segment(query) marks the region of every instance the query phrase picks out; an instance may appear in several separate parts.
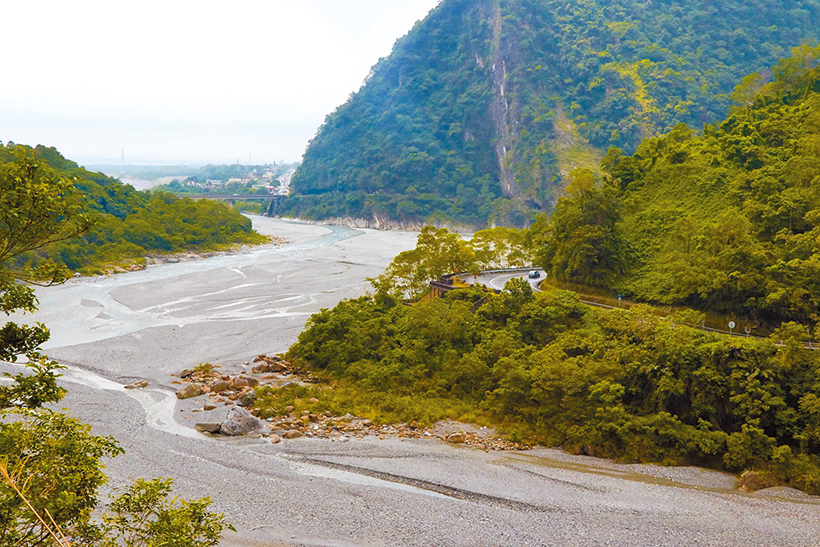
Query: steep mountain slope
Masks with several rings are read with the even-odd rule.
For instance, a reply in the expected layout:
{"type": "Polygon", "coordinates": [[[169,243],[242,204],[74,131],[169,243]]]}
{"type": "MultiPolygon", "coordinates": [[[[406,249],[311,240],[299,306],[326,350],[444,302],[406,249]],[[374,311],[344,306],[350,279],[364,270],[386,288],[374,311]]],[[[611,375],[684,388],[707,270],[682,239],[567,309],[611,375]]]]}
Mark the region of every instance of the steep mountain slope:
{"type": "Polygon", "coordinates": [[[767,68],[794,46],[820,36],[820,4],[817,0],[687,1],[589,0],[445,0],[375,65],[363,87],[328,117],[309,147],[291,185],[295,194],[283,210],[310,218],[345,216],[413,221],[450,220],[480,225],[487,223],[524,224],[534,210],[551,208],[567,173],[576,167],[594,167],[610,144],[632,152],[643,138],[661,133],[682,122],[698,127],[718,120],[726,113],[732,88],[743,75],[767,68]]]}
{"type": "Polygon", "coordinates": [[[601,163],[608,181],[600,185],[580,184],[577,176],[568,188],[568,196],[559,200],[551,220],[541,219],[529,230],[541,250],[539,262],[560,279],[610,287],[627,296],[650,301],[746,315],[774,325],[791,320],[813,325],[820,317],[820,83],[820,46],[796,48],[793,56],[778,63],[768,84],[759,73],[746,78],[734,96],[740,103],[718,127],[707,125],[700,137],[681,124],[662,137],[646,139],[631,156],[613,148],[601,163]]]}

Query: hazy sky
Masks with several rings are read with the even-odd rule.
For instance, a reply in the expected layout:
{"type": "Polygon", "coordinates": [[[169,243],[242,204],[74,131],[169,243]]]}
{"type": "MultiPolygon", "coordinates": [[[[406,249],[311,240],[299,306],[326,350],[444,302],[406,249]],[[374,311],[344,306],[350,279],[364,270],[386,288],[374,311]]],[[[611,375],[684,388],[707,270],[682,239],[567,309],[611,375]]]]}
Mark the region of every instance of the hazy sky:
{"type": "Polygon", "coordinates": [[[25,2],[3,2],[0,32],[4,42],[3,80],[0,84],[0,141],[55,146],[67,157],[82,163],[120,163],[123,148],[126,163],[212,163],[297,161],[327,114],[360,87],[371,66],[437,4],[439,0],[280,0],[215,2],[201,1],[45,1],[29,0],[25,2]]]}

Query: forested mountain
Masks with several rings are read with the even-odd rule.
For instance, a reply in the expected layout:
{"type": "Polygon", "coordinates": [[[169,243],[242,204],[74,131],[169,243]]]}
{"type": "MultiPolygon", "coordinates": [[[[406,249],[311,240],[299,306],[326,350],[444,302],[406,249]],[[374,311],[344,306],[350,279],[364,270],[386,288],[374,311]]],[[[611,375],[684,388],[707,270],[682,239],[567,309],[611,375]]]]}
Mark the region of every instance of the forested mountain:
{"type": "Polygon", "coordinates": [[[707,125],[700,137],[681,124],[664,136],[645,140],[632,155],[612,148],[602,162],[604,181],[596,184],[592,172],[577,172],[550,219],[541,218],[529,230],[539,262],[560,279],[613,288],[629,296],[653,302],[690,305],[703,309],[750,315],[773,324],[791,319],[808,325],[820,319],[820,73],[820,48],[801,47],[773,68],[773,80],[767,84],[760,73],[745,78],[733,97],[740,105],[718,126],[707,125]]]}
{"type": "MultiPolygon", "coordinates": [[[[250,220],[221,203],[178,198],[172,194],[160,192],[139,192],[132,187],[101,173],[90,172],[62,156],[56,149],[39,145],[33,148],[8,142],[0,147],[0,182],[4,192],[0,205],[5,210],[30,198],[25,195],[23,183],[55,185],[69,189],[88,226],[79,236],[64,240],[58,236],[55,243],[17,256],[15,267],[20,268],[26,263],[34,267],[48,258],[74,271],[97,272],[108,267],[142,261],[147,254],[161,254],[188,251],[210,251],[222,249],[238,243],[260,243],[268,239],[253,231],[250,220]]],[[[7,238],[13,227],[0,222],[0,242],[7,238]]]]}
{"type": "Polygon", "coordinates": [[[445,0],[395,45],[392,54],[375,65],[362,88],[328,117],[312,141],[292,182],[294,197],[285,204],[285,212],[318,219],[339,216],[423,221],[448,220],[480,225],[488,223],[525,224],[534,210],[551,209],[568,171],[578,167],[595,167],[609,145],[632,153],[642,139],[666,132],[680,122],[698,129],[726,115],[733,86],[746,74],[767,69],[795,46],[820,37],[820,2],[759,0],[646,1],[628,0],[445,0]]]}

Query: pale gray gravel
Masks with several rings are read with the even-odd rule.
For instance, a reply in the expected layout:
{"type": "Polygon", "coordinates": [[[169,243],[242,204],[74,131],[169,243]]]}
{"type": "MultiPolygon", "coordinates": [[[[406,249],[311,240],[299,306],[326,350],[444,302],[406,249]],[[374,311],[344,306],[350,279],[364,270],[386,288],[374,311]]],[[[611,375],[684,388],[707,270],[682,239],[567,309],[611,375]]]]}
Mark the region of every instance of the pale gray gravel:
{"type": "Polygon", "coordinates": [[[734,476],[701,469],[621,464],[547,449],[510,453],[486,453],[433,440],[366,439],[341,442],[305,438],[273,445],[254,439],[218,441],[192,432],[190,426],[210,413],[191,413],[198,400],[176,406],[170,374],[208,360],[235,368],[257,354],[282,352],[294,341],[309,314],[367,290],[366,277],[377,276],[395,254],[414,245],[414,233],[336,230],[255,218],[260,229],[290,237],[291,245],[191,263],[162,265],[111,279],[83,280],[40,292],[42,313],[33,318],[47,322],[54,334],[53,356],[98,374],[68,371],[78,382],[65,382],[70,392],[64,403],[72,415],[93,425],[95,433],[115,435],[128,453],[107,463],[112,487],[122,487],[138,477],[174,476],[178,495],[186,497],[210,496],[238,530],[224,539],[225,546],[300,545],[454,545],[807,546],[820,544],[820,500],[780,488],[749,495],[736,492],[734,476]],[[116,386],[145,378],[152,386],[137,395],[116,386]]]}

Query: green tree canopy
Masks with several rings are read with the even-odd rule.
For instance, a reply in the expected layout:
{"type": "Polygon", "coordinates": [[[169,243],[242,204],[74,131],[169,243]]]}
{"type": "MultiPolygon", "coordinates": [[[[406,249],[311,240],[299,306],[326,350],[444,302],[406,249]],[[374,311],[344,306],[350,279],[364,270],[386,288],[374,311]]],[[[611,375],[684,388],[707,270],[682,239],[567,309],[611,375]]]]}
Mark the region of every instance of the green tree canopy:
{"type": "MultiPolygon", "coordinates": [[[[48,338],[49,332],[42,323],[29,328],[9,321],[0,331],[0,359],[13,362],[22,356],[27,362],[28,372],[10,376],[11,384],[0,384],[0,545],[12,547],[87,545],[102,547],[114,545],[200,547],[216,545],[226,524],[223,516],[208,511],[210,500],[168,502],[170,482],[166,480],[141,481],[114,501],[101,524],[90,520],[98,502],[98,489],[106,483],[102,459],[119,455],[124,451],[111,437],[91,435],[91,427],[47,406],[59,401],[66,393],[57,383],[59,365],[42,354],[39,348],[48,338]]],[[[27,151],[14,151],[15,162],[0,165],[0,311],[8,315],[16,311],[32,312],[37,308],[34,292],[24,281],[58,282],[64,279],[64,270],[58,267],[11,268],[10,261],[26,253],[77,235],[89,226],[73,183],[27,151]]]]}

